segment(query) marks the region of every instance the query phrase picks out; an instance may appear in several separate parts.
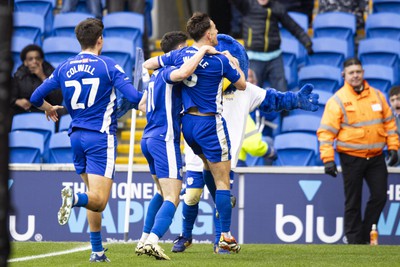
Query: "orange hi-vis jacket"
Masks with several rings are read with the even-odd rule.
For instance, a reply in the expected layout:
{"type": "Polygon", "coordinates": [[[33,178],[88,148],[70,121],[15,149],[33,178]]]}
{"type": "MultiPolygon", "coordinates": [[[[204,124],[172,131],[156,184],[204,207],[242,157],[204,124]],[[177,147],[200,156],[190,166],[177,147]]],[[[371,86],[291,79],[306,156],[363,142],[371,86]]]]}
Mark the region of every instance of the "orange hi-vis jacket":
{"type": "Polygon", "coordinates": [[[320,143],[320,150],[321,160],[325,163],[330,161],[334,161],[334,142],[336,138],[336,151],[357,157],[368,158],[381,155],[386,144],[389,150],[398,150],[399,144],[399,140],[396,131],[396,124],[394,116],[383,94],[378,90],[372,87],[364,80],[364,90],[358,95],[347,82],[329,99],[326,105],[320,126],[317,132],[318,139],[320,143]]]}

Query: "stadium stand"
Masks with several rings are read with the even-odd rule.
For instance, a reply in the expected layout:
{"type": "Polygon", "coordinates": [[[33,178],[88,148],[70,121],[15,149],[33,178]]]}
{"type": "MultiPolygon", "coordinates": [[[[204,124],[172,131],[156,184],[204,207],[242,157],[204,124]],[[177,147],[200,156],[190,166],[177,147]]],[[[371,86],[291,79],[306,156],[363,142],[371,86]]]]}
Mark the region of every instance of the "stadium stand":
{"type": "Polygon", "coordinates": [[[51,37],[45,39],[43,43],[43,49],[45,56],[46,61],[52,64],[55,68],[62,62],[72,56],[74,56],[80,52],[81,48],[78,41],[75,38],[59,36],[51,37]]]}
{"type": "Polygon", "coordinates": [[[356,24],[356,19],[354,15],[349,13],[339,12],[328,12],[324,13],[321,13],[316,16],[313,22],[313,26],[314,38],[327,37],[332,37],[341,39],[347,41],[349,45],[348,48],[349,49],[348,54],[351,55],[354,53],[355,44],[356,24]]]}
{"type": "Polygon", "coordinates": [[[50,140],[49,147],[49,159],[48,163],[73,163],[73,156],[71,146],[70,139],[67,132],[63,130],[63,132],[56,133],[52,135],[50,140]]]}
{"type": "Polygon", "coordinates": [[[29,131],[13,131],[9,133],[10,162],[11,163],[42,163],[42,156],[44,149],[44,143],[42,134],[29,131]]]}
{"type": "Polygon", "coordinates": [[[275,136],[274,142],[274,146],[277,158],[272,165],[279,166],[312,166],[316,165],[316,157],[318,153],[318,142],[317,138],[315,134],[293,132],[283,133],[275,136]]]}
{"type": "Polygon", "coordinates": [[[44,33],[45,22],[44,21],[44,17],[40,15],[34,13],[28,12],[14,12],[13,15],[14,22],[14,27],[13,36],[18,36],[30,39],[36,44],[40,46],[42,45],[42,41],[44,33]]]}
{"type": "Polygon", "coordinates": [[[17,12],[29,12],[41,15],[44,18],[45,22],[45,36],[49,36],[51,34],[53,21],[54,17],[53,16],[53,11],[56,6],[56,1],[58,0],[15,0],[14,3],[14,11],[17,12]]]}
{"type": "Polygon", "coordinates": [[[311,66],[306,66],[300,69],[299,74],[299,86],[309,83],[313,84],[315,89],[332,93],[336,92],[340,87],[342,85],[343,81],[341,74],[341,68],[324,65],[309,65],[311,66]]]}
{"type": "Polygon", "coordinates": [[[387,38],[396,40],[400,42],[400,25],[397,23],[393,23],[396,21],[400,21],[400,14],[394,13],[378,13],[374,14],[370,14],[366,21],[365,27],[366,37],[369,38],[387,38]]]}
{"type": "Polygon", "coordinates": [[[57,131],[61,132],[64,131],[68,131],[72,120],[71,116],[68,114],[64,114],[66,115],[61,116],[59,120],[59,130],[57,131]]]}
{"type": "Polygon", "coordinates": [[[306,65],[327,65],[342,68],[343,63],[345,59],[354,55],[354,53],[350,54],[348,52],[348,42],[337,38],[325,37],[318,38],[313,38],[313,48],[314,54],[306,56],[306,65]]]}
{"type": "Polygon", "coordinates": [[[129,78],[130,77],[132,80],[132,74],[134,58],[135,57],[133,44],[131,41],[124,38],[116,37],[105,37],[102,51],[102,55],[110,57],[114,59],[123,69],[129,78]]]}
{"type": "Polygon", "coordinates": [[[390,12],[399,14],[400,12],[400,0],[373,0],[372,3],[373,13],[390,12]]]}
{"type": "Polygon", "coordinates": [[[70,13],[57,14],[54,18],[52,33],[53,36],[59,36],[70,37],[75,38],[75,34],[74,30],[77,24],[81,21],[89,17],[94,17],[93,15],[84,13],[76,12],[68,12],[70,13]]]}
{"type": "Polygon", "coordinates": [[[364,77],[371,86],[380,90],[388,96],[388,93],[390,89],[395,82],[395,76],[393,68],[387,66],[371,64],[368,64],[363,66],[364,70],[364,77]]]}

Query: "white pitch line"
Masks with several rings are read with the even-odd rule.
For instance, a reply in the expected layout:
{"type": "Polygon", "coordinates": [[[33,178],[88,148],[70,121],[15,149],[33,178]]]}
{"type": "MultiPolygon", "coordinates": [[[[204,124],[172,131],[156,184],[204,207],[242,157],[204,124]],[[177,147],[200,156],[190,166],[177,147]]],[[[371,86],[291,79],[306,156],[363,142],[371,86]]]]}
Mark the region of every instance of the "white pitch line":
{"type": "Polygon", "coordinates": [[[8,260],[8,262],[19,262],[32,260],[42,258],[57,256],[67,254],[83,251],[91,249],[91,248],[90,244],[89,246],[82,247],[69,250],[62,251],[51,253],[44,254],[32,256],[17,258],[8,260]]]}

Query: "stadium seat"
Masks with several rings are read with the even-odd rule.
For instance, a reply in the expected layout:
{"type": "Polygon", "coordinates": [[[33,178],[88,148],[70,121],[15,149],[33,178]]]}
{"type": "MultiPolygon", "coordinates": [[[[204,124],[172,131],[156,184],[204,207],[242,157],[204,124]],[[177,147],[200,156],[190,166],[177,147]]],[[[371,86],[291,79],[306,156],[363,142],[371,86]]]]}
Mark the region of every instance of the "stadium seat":
{"type": "Polygon", "coordinates": [[[374,0],[372,1],[372,5],[373,13],[375,13],[388,12],[400,14],[400,0],[374,0]]]}
{"type": "Polygon", "coordinates": [[[34,40],[34,43],[40,46],[42,45],[42,40],[44,33],[44,28],[45,24],[43,16],[34,13],[28,12],[13,12],[13,36],[19,36],[33,40],[34,40]]]}
{"type": "Polygon", "coordinates": [[[392,22],[396,21],[400,21],[400,14],[392,13],[377,13],[375,14],[370,14],[366,20],[365,29],[367,38],[387,38],[396,40],[400,42],[400,25],[392,22]]]}
{"type": "Polygon", "coordinates": [[[313,48],[314,54],[310,55],[306,57],[306,65],[327,65],[341,68],[343,67],[343,63],[346,58],[354,56],[354,54],[348,55],[348,43],[344,40],[339,39],[335,38],[325,37],[318,38],[313,38],[313,48]]]}
{"type": "Polygon", "coordinates": [[[318,142],[317,138],[315,134],[293,132],[276,135],[274,141],[274,146],[277,156],[277,160],[274,161],[273,165],[278,166],[316,166],[316,156],[318,153],[318,142]]]}
{"type": "Polygon", "coordinates": [[[282,55],[284,63],[285,69],[285,75],[287,79],[288,87],[290,89],[294,88],[297,84],[298,78],[298,59],[301,55],[300,51],[302,47],[302,45],[296,40],[288,38],[282,38],[281,41],[281,45],[282,55]]]}
{"type": "Polygon", "coordinates": [[[139,47],[142,48],[142,35],[144,31],[144,16],[141,14],[133,12],[114,12],[107,15],[103,17],[104,27],[104,36],[108,38],[109,37],[118,37],[128,39],[133,42],[133,53],[135,53],[135,47],[139,47]]]}
{"type": "Polygon", "coordinates": [[[364,77],[371,86],[377,89],[378,89],[384,93],[387,94],[394,83],[394,73],[393,68],[381,65],[380,65],[366,64],[368,65],[363,65],[364,73],[364,77]]]}
{"type": "Polygon", "coordinates": [[[64,131],[68,131],[72,120],[71,116],[69,114],[65,114],[60,117],[59,124],[59,130],[57,131],[61,132],[64,131]]]}
{"type": "Polygon", "coordinates": [[[315,134],[319,127],[321,119],[321,117],[316,115],[315,116],[313,112],[309,112],[309,114],[295,114],[283,117],[282,122],[281,129],[281,133],[292,132],[304,132],[312,134],[315,134]]]}
{"type": "Polygon", "coordinates": [[[369,39],[364,39],[360,41],[358,51],[358,55],[363,65],[372,64],[382,65],[392,67],[394,71],[395,75],[395,83],[399,82],[399,72],[400,48],[400,42],[393,40],[385,38],[373,38],[369,39]]]}
{"type": "Polygon", "coordinates": [[[43,154],[44,161],[47,161],[48,157],[48,153],[49,141],[51,136],[55,131],[55,123],[52,121],[48,121],[43,113],[35,112],[30,113],[26,113],[18,114],[13,117],[11,131],[29,131],[38,133],[42,134],[44,143],[44,147],[43,154]]]}
{"type": "Polygon", "coordinates": [[[56,68],[59,64],[66,60],[70,57],[74,56],[81,52],[81,48],[79,43],[75,38],[67,37],[58,36],[54,37],[50,37],[45,39],[43,43],[43,50],[45,55],[45,59],[50,63],[56,68]]]}
{"type": "Polygon", "coordinates": [[[133,43],[129,40],[123,38],[111,37],[104,38],[104,43],[102,51],[102,55],[110,57],[114,59],[124,70],[128,77],[132,78],[134,51],[133,43]]]}
{"type": "Polygon", "coordinates": [[[330,93],[333,93],[337,91],[343,83],[343,80],[341,74],[341,68],[324,65],[312,65],[306,66],[301,68],[299,72],[299,85],[302,86],[307,83],[313,84],[316,90],[326,91],[330,93]]]}
{"type": "Polygon", "coordinates": [[[333,37],[348,41],[348,55],[354,54],[354,40],[356,32],[356,19],[354,14],[342,12],[328,12],[324,13],[317,14],[313,22],[313,26],[314,38],[327,37],[333,37]]]}
{"type": "Polygon", "coordinates": [[[70,139],[67,132],[65,131],[63,132],[56,133],[51,136],[51,137],[49,145],[49,163],[73,163],[73,155],[71,147],[70,139]]]}
{"type": "MultiPolygon", "coordinates": [[[[280,32],[282,39],[285,38],[291,39],[297,43],[298,50],[297,57],[297,64],[302,66],[305,62],[305,58],[307,53],[306,50],[296,37],[292,35],[289,31],[280,24],[279,23],[280,28],[280,32]]],[[[289,16],[297,22],[303,30],[307,33],[308,31],[308,26],[309,24],[307,15],[297,12],[288,12],[289,16]]]]}
{"type": "Polygon", "coordinates": [[[44,33],[45,31],[45,36],[49,36],[51,33],[54,16],[53,18],[53,10],[56,6],[56,0],[15,0],[14,3],[14,11],[17,12],[29,12],[34,13],[40,15],[44,18],[45,22],[45,26],[44,33]]]}
{"type": "Polygon", "coordinates": [[[19,36],[13,36],[12,38],[11,45],[11,49],[13,61],[14,62],[12,74],[14,74],[17,69],[22,63],[21,59],[20,58],[20,54],[24,47],[26,47],[26,46],[34,43],[34,40],[19,36]]]}
{"type": "Polygon", "coordinates": [[[10,163],[42,163],[42,154],[44,149],[43,146],[44,143],[42,134],[28,131],[13,131],[9,133],[10,163]]]}
{"type": "Polygon", "coordinates": [[[77,24],[82,21],[90,17],[94,17],[93,15],[84,13],[76,12],[70,12],[66,13],[62,13],[55,15],[54,19],[53,28],[52,32],[53,36],[62,36],[75,38],[75,33],[74,31],[77,24]]]}

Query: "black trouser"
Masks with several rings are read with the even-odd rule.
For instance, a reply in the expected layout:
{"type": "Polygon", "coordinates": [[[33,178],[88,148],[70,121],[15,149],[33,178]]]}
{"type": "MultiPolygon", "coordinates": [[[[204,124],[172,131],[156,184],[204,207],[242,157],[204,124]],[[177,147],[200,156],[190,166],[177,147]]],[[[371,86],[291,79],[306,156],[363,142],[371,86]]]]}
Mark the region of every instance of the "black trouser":
{"type": "Polygon", "coordinates": [[[387,199],[388,173],[385,161],[383,154],[369,159],[351,156],[343,153],[339,153],[344,183],[345,203],[344,230],[349,244],[364,244],[369,242],[369,234],[373,223],[377,224],[380,215],[385,205],[387,199]],[[364,178],[370,191],[370,196],[364,214],[364,219],[362,219],[361,207],[363,182],[364,178]]]}

